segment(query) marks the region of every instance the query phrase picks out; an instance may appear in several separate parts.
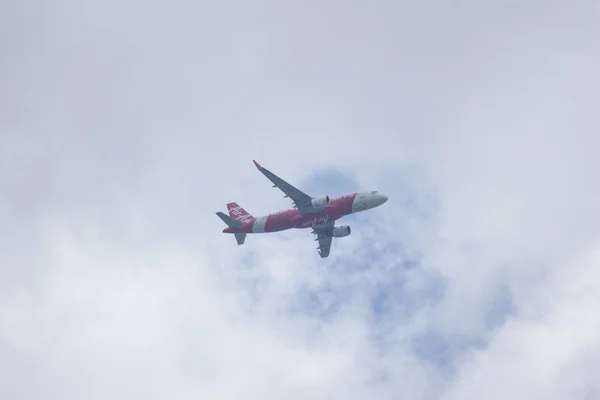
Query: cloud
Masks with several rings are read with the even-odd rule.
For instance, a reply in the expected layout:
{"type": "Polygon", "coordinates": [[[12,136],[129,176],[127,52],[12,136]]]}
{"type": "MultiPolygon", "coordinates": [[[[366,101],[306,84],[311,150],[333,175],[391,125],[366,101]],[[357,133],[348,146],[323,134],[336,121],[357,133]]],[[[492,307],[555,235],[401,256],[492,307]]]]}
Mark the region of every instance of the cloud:
{"type": "Polygon", "coordinates": [[[109,2],[89,6],[65,0],[33,6],[7,5],[0,14],[2,57],[0,64],[0,340],[0,397],[9,399],[142,398],[396,398],[398,394],[417,399],[494,398],[592,399],[598,397],[598,283],[599,191],[596,184],[599,118],[595,112],[599,91],[597,43],[600,9],[591,2],[461,2],[450,5],[384,2],[353,5],[337,1],[304,4],[109,2]],[[234,200],[256,216],[290,206],[251,163],[253,158],[308,193],[337,195],[352,190],[381,190],[391,196],[383,207],[340,221],[352,225],[352,236],[334,241],[330,259],[320,260],[307,231],[251,236],[239,247],[213,213],[234,200]]]}
{"type": "Polygon", "coordinates": [[[473,355],[463,368],[463,377],[458,382],[456,389],[449,398],[475,398],[483,395],[490,396],[489,387],[498,385],[495,393],[491,394],[492,398],[531,396],[549,398],[596,398],[599,394],[595,372],[598,367],[598,326],[600,322],[593,311],[600,299],[596,282],[598,255],[598,248],[596,245],[589,253],[563,264],[561,269],[554,270],[545,285],[532,285],[531,292],[518,298],[519,312],[516,318],[510,319],[498,333],[488,348],[473,355]]]}

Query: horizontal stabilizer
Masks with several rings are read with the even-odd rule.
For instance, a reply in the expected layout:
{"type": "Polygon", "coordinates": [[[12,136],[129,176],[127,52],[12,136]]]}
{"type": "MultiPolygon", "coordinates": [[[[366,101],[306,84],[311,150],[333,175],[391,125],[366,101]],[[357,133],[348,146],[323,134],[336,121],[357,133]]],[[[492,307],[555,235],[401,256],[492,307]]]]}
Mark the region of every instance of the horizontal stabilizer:
{"type": "Polygon", "coordinates": [[[231,228],[238,228],[244,225],[243,224],[243,223],[234,219],[227,215],[221,212],[216,212],[216,215],[220,217],[220,219],[224,222],[231,228]]]}
{"type": "Polygon", "coordinates": [[[244,244],[247,234],[245,233],[235,233],[234,235],[236,239],[238,245],[240,245],[244,244]]]}

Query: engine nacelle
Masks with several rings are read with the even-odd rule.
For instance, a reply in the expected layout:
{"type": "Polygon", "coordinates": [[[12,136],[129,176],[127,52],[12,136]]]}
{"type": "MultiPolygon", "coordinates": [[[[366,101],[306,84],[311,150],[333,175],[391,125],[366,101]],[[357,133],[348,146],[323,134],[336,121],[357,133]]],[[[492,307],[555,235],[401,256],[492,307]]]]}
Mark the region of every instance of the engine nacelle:
{"type": "Polygon", "coordinates": [[[351,230],[350,226],[340,226],[333,229],[332,236],[338,238],[345,237],[351,234],[351,230]]]}
{"type": "Polygon", "coordinates": [[[320,197],[312,199],[311,202],[312,207],[317,208],[324,208],[328,206],[330,202],[330,197],[328,196],[323,196],[325,197],[320,197]]]}

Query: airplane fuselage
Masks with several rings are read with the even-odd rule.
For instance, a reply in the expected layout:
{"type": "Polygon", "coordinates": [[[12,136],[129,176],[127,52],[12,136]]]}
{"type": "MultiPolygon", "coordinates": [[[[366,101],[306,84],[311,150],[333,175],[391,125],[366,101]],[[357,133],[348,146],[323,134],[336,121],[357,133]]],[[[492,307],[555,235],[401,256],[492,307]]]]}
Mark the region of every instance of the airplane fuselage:
{"type": "MultiPolygon", "coordinates": [[[[344,216],[376,207],[384,203],[388,200],[387,196],[376,191],[365,191],[346,195],[331,199],[328,206],[321,211],[315,213],[302,215],[298,209],[291,209],[256,218],[248,216],[238,219],[244,224],[240,227],[236,228],[228,227],[223,230],[224,233],[265,233],[282,231],[294,228],[299,229],[311,228],[338,220],[344,216]]],[[[237,210],[232,210],[234,216],[237,210]]]]}

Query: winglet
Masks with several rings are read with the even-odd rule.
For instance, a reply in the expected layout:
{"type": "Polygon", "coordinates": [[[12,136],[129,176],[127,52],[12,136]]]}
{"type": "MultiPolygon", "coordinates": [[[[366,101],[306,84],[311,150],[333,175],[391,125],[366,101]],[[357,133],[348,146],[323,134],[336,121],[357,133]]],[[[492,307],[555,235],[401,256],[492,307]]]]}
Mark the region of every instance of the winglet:
{"type": "Polygon", "coordinates": [[[318,254],[319,254],[322,259],[323,257],[323,256],[320,250],[318,250],[318,254]]]}
{"type": "Polygon", "coordinates": [[[259,163],[257,163],[254,159],[253,162],[254,163],[256,167],[260,169],[261,167],[259,163]]]}

